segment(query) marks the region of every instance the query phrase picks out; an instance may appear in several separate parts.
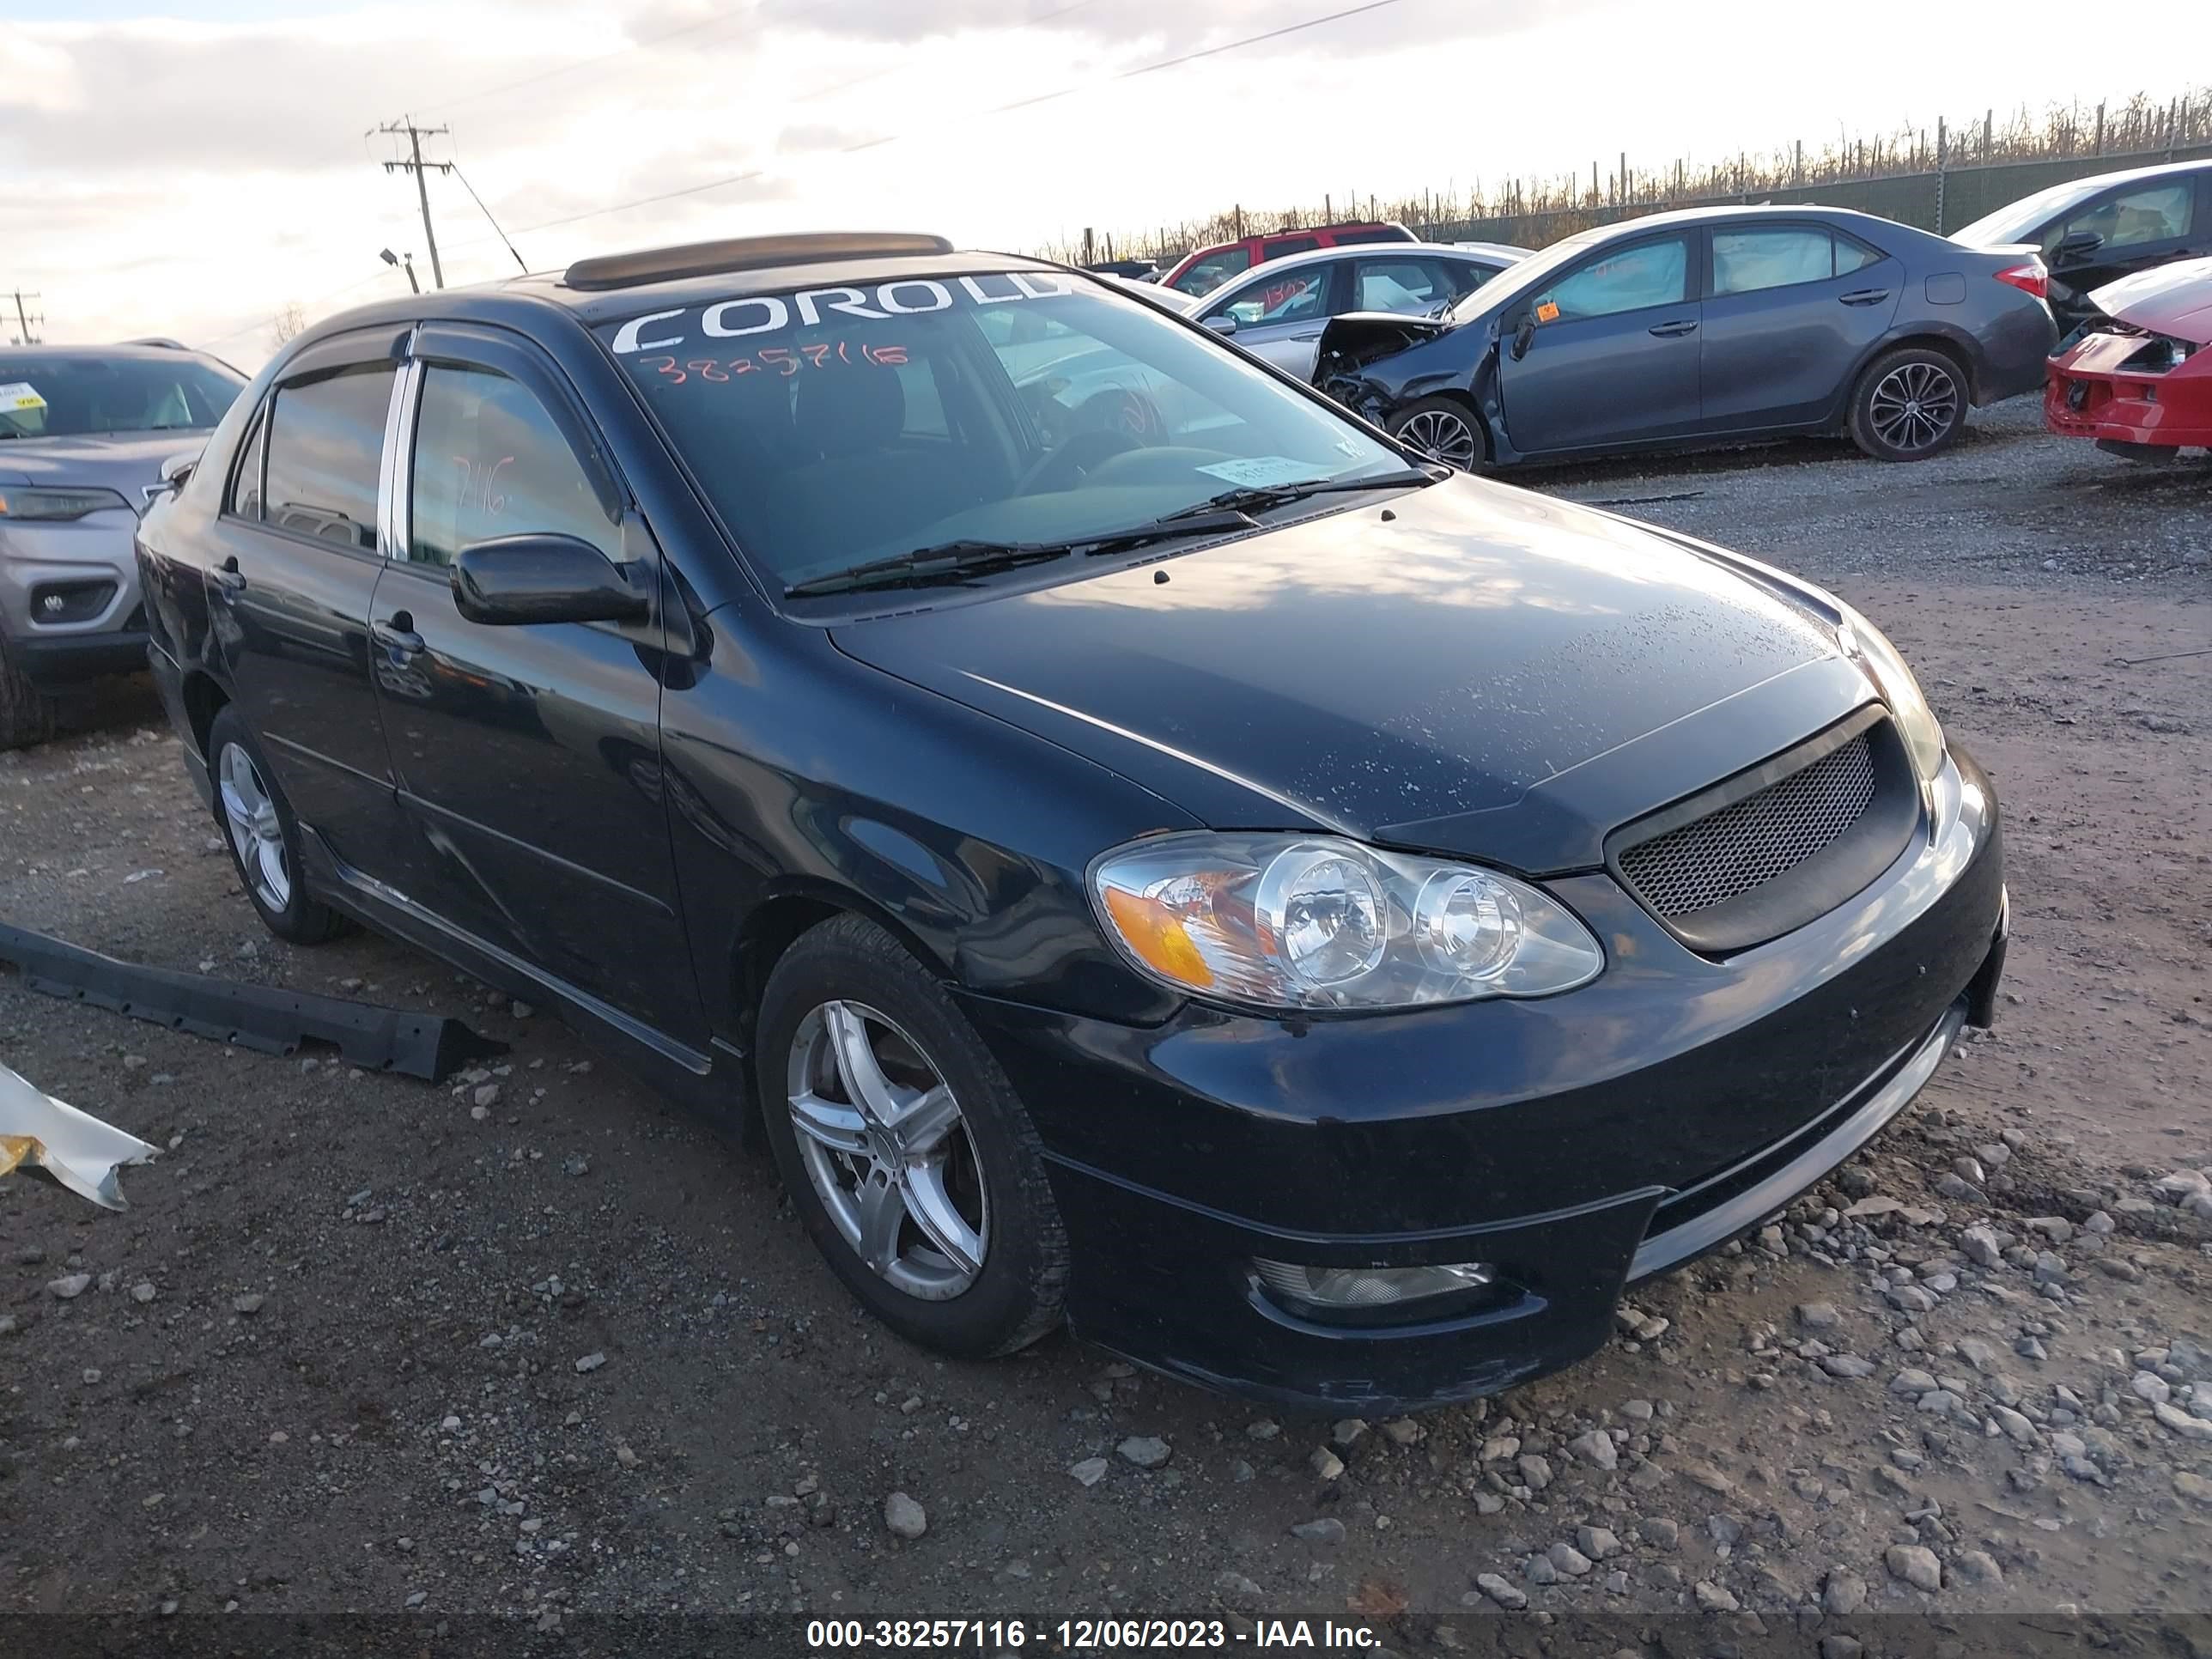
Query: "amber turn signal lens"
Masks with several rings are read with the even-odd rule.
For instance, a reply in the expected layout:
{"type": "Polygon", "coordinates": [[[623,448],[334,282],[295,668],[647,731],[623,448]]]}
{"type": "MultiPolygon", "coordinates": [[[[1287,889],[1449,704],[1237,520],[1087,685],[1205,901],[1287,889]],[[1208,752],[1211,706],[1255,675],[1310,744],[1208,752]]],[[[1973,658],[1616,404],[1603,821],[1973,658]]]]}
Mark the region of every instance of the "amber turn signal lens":
{"type": "Polygon", "coordinates": [[[1105,907],[1125,943],[1146,964],[1167,979],[1198,988],[1210,988],[1214,983],[1213,973],[1172,910],[1158,901],[1110,886],[1103,892],[1105,907]]]}

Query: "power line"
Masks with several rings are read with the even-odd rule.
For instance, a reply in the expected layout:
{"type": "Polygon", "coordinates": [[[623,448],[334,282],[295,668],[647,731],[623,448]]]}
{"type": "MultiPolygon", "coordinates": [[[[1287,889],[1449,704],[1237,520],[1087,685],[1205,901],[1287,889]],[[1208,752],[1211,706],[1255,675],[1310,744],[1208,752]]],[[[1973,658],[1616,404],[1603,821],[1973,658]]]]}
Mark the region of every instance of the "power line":
{"type": "MultiPolygon", "coordinates": [[[[754,4],[748,3],[726,9],[597,55],[483,88],[430,106],[432,112],[450,114],[453,110],[631,55],[682,36],[694,33],[753,15],[754,4]]],[[[793,102],[801,102],[880,78],[903,65],[897,64],[804,95],[793,102]]],[[[1097,3],[1093,0],[1071,0],[1042,15],[1021,21],[1020,27],[1036,27],[1097,3]]]]}
{"type": "MultiPolygon", "coordinates": [[[[1403,0],[1367,0],[1361,3],[1298,22],[1191,52],[1103,77],[984,110],[969,118],[981,119],[1018,111],[1290,35],[1401,3],[1403,0]]],[[[682,198],[705,193],[763,178],[770,169],[763,166],[711,180],[522,227],[522,234],[557,228],[682,198]]],[[[917,135],[912,131],[887,135],[846,147],[841,153],[849,155],[902,143],[917,135]]],[[[1042,23],[1092,1],[1077,1],[1035,21],[1042,23]]],[[[799,101],[838,88],[825,88],[803,96],[799,101]]]]}
{"type": "Polygon", "coordinates": [[[529,268],[513,243],[456,162],[452,167],[454,176],[458,178],[514,259],[519,268],[526,274],[529,268]]]}

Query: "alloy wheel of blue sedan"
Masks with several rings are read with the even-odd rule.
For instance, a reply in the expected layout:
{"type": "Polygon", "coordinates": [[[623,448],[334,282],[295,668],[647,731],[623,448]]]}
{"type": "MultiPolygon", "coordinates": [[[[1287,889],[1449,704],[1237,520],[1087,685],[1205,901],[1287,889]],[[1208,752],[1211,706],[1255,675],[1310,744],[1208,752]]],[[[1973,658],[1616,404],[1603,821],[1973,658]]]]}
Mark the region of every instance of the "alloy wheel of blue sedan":
{"type": "Polygon", "coordinates": [[[1414,410],[1395,428],[1395,434],[1403,442],[1439,461],[1462,471],[1471,470],[1482,457],[1482,442],[1471,419],[1448,408],[1431,405],[1414,410]]]}
{"type": "Polygon", "coordinates": [[[1876,434],[1896,450],[1907,455],[1931,448],[1946,438],[1960,416],[1960,395],[1956,376],[1932,362],[1917,360],[1903,362],[1875,385],[1870,402],[1868,419],[1876,434]]]}

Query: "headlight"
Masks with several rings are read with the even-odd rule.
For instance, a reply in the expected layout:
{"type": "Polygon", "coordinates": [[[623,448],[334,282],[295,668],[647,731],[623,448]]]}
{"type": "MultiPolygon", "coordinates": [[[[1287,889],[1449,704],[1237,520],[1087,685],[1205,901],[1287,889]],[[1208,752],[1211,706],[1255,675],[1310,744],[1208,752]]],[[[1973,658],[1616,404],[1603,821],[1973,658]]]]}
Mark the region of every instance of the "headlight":
{"type": "Polygon", "coordinates": [[[0,486],[0,518],[21,520],[66,520],[79,519],[94,512],[115,507],[131,508],[129,501],[117,491],[93,488],[76,489],[21,488],[0,486]]]}
{"type": "Polygon", "coordinates": [[[1599,945],[1566,909],[1538,889],[1489,871],[1370,848],[1327,836],[1188,834],[1161,836],[1110,853],[1092,869],[1092,894],[1106,932],[1142,971],[1175,988],[1219,1000],[1279,1009],[1376,1010],[1502,996],[1528,997],[1567,990],[1592,980],[1604,966],[1599,945]]]}
{"type": "Polygon", "coordinates": [[[1925,783],[1939,775],[1946,752],[1942,731],[1910,668],[1883,635],[1856,611],[1837,600],[1843,619],[1837,630],[1844,653],[1869,675],[1887,702],[1917,776],[1925,783]]]}

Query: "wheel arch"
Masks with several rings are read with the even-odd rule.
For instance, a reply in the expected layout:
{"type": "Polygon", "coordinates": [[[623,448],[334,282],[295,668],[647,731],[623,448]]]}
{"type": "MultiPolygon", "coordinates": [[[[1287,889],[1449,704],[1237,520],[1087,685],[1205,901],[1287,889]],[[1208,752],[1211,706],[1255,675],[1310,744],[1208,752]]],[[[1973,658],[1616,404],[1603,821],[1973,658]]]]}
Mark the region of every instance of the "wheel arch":
{"type": "Polygon", "coordinates": [[[763,894],[744,915],[731,945],[728,963],[737,1048],[745,1058],[747,1076],[755,1086],[745,1090],[739,1128],[746,1145],[757,1145],[761,1132],[757,1043],[759,1010],[775,965],[800,938],[817,926],[844,915],[857,915],[881,927],[928,972],[941,978],[949,977],[946,963],[892,913],[857,890],[822,880],[799,879],[781,883],[763,894]]]}
{"type": "Polygon", "coordinates": [[[198,670],[187,672],[181,682],[181,696],[194,743],[204,763],[212,763],[208,752],[209,735],[216,715],[232,701],[212,675],[198,670]]]}
{"type": "Polygon", "coordinates": [[[1885,356],[1901,349],[1929,349],[1948,357],[1966,378],[1970,404],[1978,405],[1981,387],[1976,352],[1968,336],[1940,324],[1919,320],[1877,341],[1863,353],[1844,380],[1835,419],[1845,422],[1868,371],[1885,356]]]}

